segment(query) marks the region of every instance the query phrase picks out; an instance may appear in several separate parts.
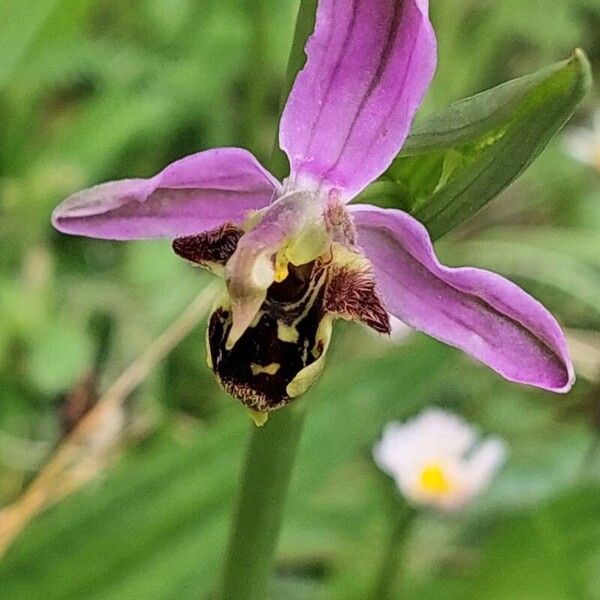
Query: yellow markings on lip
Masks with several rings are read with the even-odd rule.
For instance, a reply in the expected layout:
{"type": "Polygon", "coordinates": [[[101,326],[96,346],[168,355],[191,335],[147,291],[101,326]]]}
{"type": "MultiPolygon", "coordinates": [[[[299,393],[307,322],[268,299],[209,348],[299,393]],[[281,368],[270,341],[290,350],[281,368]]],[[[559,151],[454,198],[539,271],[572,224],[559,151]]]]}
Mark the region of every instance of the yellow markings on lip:
{"type": "Polygon", "coordinates": [[[288,277],[289,273],[288,263],[285,248],[277,253],[275,258],[274,279],[275,283],[281,283],[288,277]]]}
{"type": "Polygon", "coordinates": [[[250,408],[246,407],[248,413],[251,418],[256,426],[257,427],[262,427],[267,421],[269,417],[269,413],[264,411],[260,411],[250,408]]]}
{"type": "Polygon", "coordinates": [[[297,343],[299,338],[299,334],[298,330],[294,327],[286,324],[278,320],[278,324],[277,335],[278,339],[284,342],[293,343],[297,343]]]}
{"type": "Polygon", "coordinates": [[[320,353],[317,359],[297,373],[293,380],[286,386],[286,391],[290,398],[295,398],[305,393],[315,382],[323,370],[325,365],[325,359],[327,351],[331,338],[333,317],[329,314],[325,314],[318,326],[316,334],[316,342],[315,347],[319,349],[320,353]]]}
{"type": "Polygon", "coordinates": [[[421,472],[420,483],[423,490],[429,493],[442,496],[448,493],[451,489],[451,485],[442,468],[439,464],[431,463],[433,464],[426,465],[421,472]]]}
{"type": "Polygon", "coordinates": [[[274,375],[277,373],[281,366],[279,363],[272,363],[266,366],[263,366],[255,363],[251,363],[250,366],[253,375],[256,376],[260,374],[274,375]]]}

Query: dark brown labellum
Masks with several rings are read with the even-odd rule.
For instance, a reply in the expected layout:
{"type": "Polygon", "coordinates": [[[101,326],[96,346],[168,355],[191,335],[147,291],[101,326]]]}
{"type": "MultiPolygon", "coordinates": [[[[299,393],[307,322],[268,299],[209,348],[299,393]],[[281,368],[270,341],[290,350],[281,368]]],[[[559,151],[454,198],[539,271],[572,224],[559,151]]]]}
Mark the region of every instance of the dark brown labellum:
{"type": "Polygon", "coordinates": [[[230,350],[226,349],[226,341],[231,325],[231,312],[225,307],[218,307],[211,316],[208,333],[209,349],[213,370],[226,391],[238,398],[248,407],[260,411],[271,411],[291,402],[287,387],[300,371],[318,359],[323,351],[323,346],[316,336],[319,325],[325,314],[323,306],[323,276],[312,272],[317,270],[313,263],[299,268],[292,267],[287,280],[272,285],[265,301],[254,322],[230,350]]]}

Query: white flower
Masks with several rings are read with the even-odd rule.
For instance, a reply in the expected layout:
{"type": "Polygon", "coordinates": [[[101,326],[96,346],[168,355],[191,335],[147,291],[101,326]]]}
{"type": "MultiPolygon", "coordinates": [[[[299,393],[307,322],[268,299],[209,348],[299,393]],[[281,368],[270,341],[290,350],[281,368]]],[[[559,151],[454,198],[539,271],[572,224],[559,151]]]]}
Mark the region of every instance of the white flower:
{"type": "Polygon", "coordinates": [[[597,110],[594,116],[591,127],[573,127],[568,130],[565,135],[565,147],[568,153],[575,159],[600,171],[600,110],[597,110]]]}
{"type": "Polygon", "coordinates": [[[373,454],[377,465],[392,477],[400,491],[408,500],[417,505],[427,505],[449,510],[463,507],[486,487],[505,459],[505,445],[501,440],[493,438],[480,442],[475,428],[456,415],[437,409],[429,409],[403,424],[393,422],[386,426],[381,441],[374,446],[373,454]]]}

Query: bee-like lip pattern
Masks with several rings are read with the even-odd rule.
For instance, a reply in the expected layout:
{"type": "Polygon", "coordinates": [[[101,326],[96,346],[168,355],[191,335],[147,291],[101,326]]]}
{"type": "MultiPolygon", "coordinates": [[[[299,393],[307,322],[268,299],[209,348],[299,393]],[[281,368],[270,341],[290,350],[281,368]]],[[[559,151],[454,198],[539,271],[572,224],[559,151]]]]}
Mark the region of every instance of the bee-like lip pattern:
{"type": "Polygon", "coordinates": [[[231,312],[221,305],[211,315],[208,331],[208,344],[213,371],[224,388],[250,408],[260,411],[270,411],[288,404],[292,399],[287,390],[288,386],[301,370],[313,363],[322,355],[324,348],[323,342],[316,337],[319,325],[325,314],[323,298],[324,290],[322,281],[306,278],[305,274],[315,270],[314,264],[292,269],[290,275],[284,282],[274,283],[268,291],[267,298],[255,320],[231,349],[226,349],[226,342],[231,326],[231,312]]]}
{"type": "MultiPolygon", "coordinates": [[[[247,407],[257,411],[266,412],[282,407],[293,400],[290,385],[304,369],[323,358],[328,344],[327,329],[322,327],[325,319],[341,318],[361,321],[381,333],[390,333],[389,316],[377,294],[375,282],[370,266],[355,244],[355,232],[351,217],[338,202],[325,203],[323,211],[323,228],[329,231],[331,243],[322,256],[301,265],[287,264],[285,277],[280,281],[275,281],[267,288],[264,300],[251,323],[233,345],[228,343],[233,323],[233,314],[229,292],[211,315],[207,332],[209,363],[218,380],[225,390],[242,401],[247,407]]],[[[231,223],[200,234],[176,239],[173,244],[176,254],[222,275],[244,234],[242,229],[231,223]]]]}

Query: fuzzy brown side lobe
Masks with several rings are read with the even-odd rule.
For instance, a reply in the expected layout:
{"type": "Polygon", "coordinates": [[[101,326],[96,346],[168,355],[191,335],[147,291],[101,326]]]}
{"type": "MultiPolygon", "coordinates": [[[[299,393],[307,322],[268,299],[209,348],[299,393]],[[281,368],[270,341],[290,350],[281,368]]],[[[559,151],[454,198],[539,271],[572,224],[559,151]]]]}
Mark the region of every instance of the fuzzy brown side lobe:
{"type": "Polygon", "coordinates": [[[242,229],[231,223],[225,223],[224,225],[209,231],[194,235],[181,237],[174,240],[172,246],[175,253],[185,259],[203,266],[210,265],[224,265],[229,259],[234,252],[240,239],[244,233],[242,229]]]}
{"type": "Polygon", "coordinates": [[[390,334],[391,330],[389,315],[382,302],[377,292],[374,276],[369,271],[333,266],[325,294],[325,309],[329,312],[336,314],[345,319],[360,321],[380,333],[390,334]]]}

